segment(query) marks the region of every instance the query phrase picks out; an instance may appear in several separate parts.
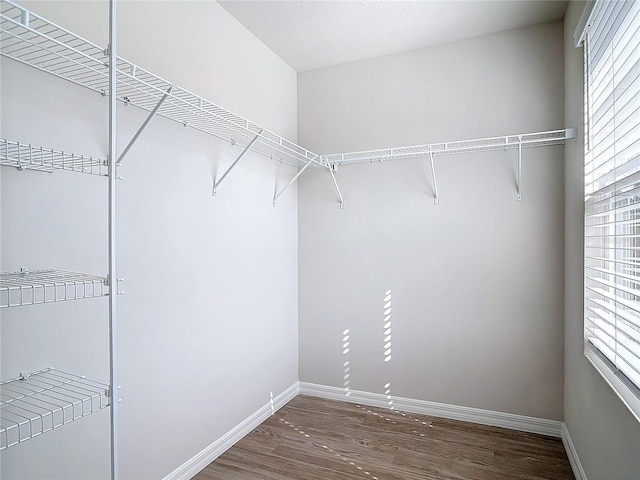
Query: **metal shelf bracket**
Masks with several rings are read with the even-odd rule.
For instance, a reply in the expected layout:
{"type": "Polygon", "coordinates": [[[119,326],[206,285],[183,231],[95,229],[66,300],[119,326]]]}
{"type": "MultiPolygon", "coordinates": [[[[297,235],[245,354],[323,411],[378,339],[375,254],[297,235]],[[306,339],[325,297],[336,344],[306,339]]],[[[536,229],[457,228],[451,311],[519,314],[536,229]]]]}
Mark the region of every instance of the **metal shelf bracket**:
{"type": "Polygon", "coordinates": [[[28,10],[22,10],[21,13],[20,23],[24,26],[28,28],[29,28],[30,19],[30,15],[28,10]]]}
{"type": "Polygon", "coordinates": [[[430,165],[433,183],[434,193],[434,204],[437,205],[439,204],[439,198],[435,170],[434,163],[433,152],[431,148],[429,148],[430,165]]]}
{"type": "Polygon", "coordinates": [[[214,180],[212,195],[215,196],[217,195],[217,189],[219,185],[224,179],[251,147],[258,139],[264,130],[262,128],[255,136],[246,146],[240,154],[236,159],[222,175],[217,182],[214,180]]]}
{"type": "Polygon", "coordinates": [[[334,185],[340,201],[340,208],[343,209],[344,207],[344,200],[339,188],[334,172],[338,171],[337,170],[337,165],[333,162],[330,166],[329,171],[332,177],[334,185]]]}
{"type": "Polygon", "coordinates": [[[312,163],[313,159],[312,159],[304,165],[290,181],[276,194],[274,196],[273,201],[273,205],[275,208],[276,204],[276,200],[297,180],[300,176],[312,163]]]}
{"type": "MultiPolygon", "coordinates": [[[[120,167],[125,156],[152,119],[171,92],[174,86],[170,86],[164,95],[160,99],[156,105],[153,109],[149,114],[141,126],[132,138],[120,155],[115,165],[120,167]]],[[[124,97],[125,106],[131,101],[128,98],[128,97],[124,97]]]]}
{"type": "Polygon", "coordinates": [[[522,165],[522,135],[518,135],[518,151],[517,174],[517,200],[520,201],[522,200],[521,187],[522,165]]]}

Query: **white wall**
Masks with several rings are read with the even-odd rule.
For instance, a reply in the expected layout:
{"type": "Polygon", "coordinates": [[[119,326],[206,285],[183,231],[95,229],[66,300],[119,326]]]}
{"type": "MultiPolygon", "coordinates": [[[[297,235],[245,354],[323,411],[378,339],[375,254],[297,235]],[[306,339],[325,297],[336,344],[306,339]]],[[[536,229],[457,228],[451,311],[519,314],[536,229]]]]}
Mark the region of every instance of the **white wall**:
{"type": "Polygon", "coordinates": [[[579,137],[577,141],[568,143],[565,148],[565,362],[564,410],[565,422],[575,446],[582,465],[589,480],[637,480],[640,476],[640,426],[635,419],[591,365],[583,354],[584,279],[583,247],[584,221],[583,100],[583,50],[574,48],[573,35],[583,7],[583,2],[571,2],[565,18],[565,124],[578,126],[579,137]]]}
{"type": "MultiPolygon", "coordinates": [[[[123,479],[160,479],[231,429],[297,380],[297,204],[295,188],[283,196],[276,209],[271,205],[273,191],[291,178],[296,171],[249,153],[220,187],[217,198],[211,196],[212,176],[222,171],[241,152],[238,148],[157,117],[128,155],[118,187],[118,269],[127,295],[119,297],[120,411],[120,474],[123,479]]],[[[214,2],[119,2],[119,38],[122,53],[171,80],[294,140],[296,131],[296,74],[214,2]]],[[[105,274],[107,266],[106,179],[67,172],[39,173],[3,168],[0,172],[2,228],[1,270],[56,268],[105,274]]],[[[107,146],[107,100],[101,96],[11,61],[2,59],[2,137],[105,158],[107,146]]],[[[51,365],[107,382],[107,303],[102,299],[2,310],[2,379],[51,365]]],[[[106,479],[109,475],[108,414],[106,410],[2,452],[2,478],[106,479]]],[[[29,3],[28,7],[100,43],[106,38],[105,2],[29,3]]],[[[119,107],[119,148],[123,147],[146,116],[135,108],[119,107]]]]}
{"type": "MultiPolygon", "coordinates": [[[[340,211],[329,174],[314,171],[300,177],[299,192],[300,381],[343,387],[344,362],[350,361],[350,389],[382,393],[388,381],[394,395],[551,419],[562,420],[563,376],[563,147],[524,150],[523,201],[516,201],[515,151],[436,158],[440,205],[434,206],[428,159],[341,167],[337,177],[347,205],[340,211]],[[384,362],[384,297],[391,289],[392,317],[391,362],[384,362]],[[343,355],[342,332],[349,328],[350,351],[343,355]]],[[[320,153],[405,145],[564,128],[562,23],[558,22],[302,73],[298,77],[299,142],[320,153]]]]}

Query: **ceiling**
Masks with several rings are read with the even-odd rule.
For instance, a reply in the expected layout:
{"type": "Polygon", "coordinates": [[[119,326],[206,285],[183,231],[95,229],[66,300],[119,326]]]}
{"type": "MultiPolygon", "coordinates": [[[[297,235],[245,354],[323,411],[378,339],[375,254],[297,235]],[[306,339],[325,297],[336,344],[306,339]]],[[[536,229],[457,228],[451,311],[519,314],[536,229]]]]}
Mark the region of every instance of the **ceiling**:
{"type": "Polygon", "coordinates": [[[219,2],[227,11],[296,71],[304,71],[463,39],[562,19],[567,5],[567,1],[539,1],[527,0],[493,1],[426,0],[422,1],[319,1],[300,0],[278,1],[262,0],[256,1],[233,0],[219,2]]]}

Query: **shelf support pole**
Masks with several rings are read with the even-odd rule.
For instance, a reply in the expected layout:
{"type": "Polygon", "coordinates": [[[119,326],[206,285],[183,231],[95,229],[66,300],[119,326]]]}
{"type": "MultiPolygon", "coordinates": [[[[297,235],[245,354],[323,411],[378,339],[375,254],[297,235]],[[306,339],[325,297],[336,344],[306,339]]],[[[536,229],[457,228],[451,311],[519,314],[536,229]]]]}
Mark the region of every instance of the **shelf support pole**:
{"type": "Polygon", "coordinates": [[[340,208],[343,209],[344,207],[344,201],[337,182],[335,176],[334,172],[335,164],[333,164],[329,166],[329,170],[332,177],[335,188],[337,193],[340,200],[340,208]]]}
{"type": "Polygon", "coordinates": [[[282,194],[290,187],[307,168],[312,164],[313,160],[313,159],[307,162],[297,173],[274,197],[273,200],[273,204],[274,208],[276,205],[276,201],[279,197],[282,194]]]}
{"type": "Polygon", "coordinates": [[[169,88],[161,98],[157,104],[149,114],[141,126],[132,138],[120,155],[116,163],[119,167],[121,165],[123,160],[125,156],[141,134],[145,129],[151,120],[155,115],[159,109],[171,92],[174,86],[170,86],[169,88]]]}
{"type": "Polygon", "coordinates": [[[518,145],[518,152],[517,175],[517,200],[520,201],[522,200],[521,189],[522,164],[522,137],[520,134],[518,137],[519,140],[518,145]]]}
{"type": "Polygon", "coordinates": [[[214,178],[213,191],[213,196],[217,196],[217,189],[219,185],[240,160],[257,140],[260,136],[263,131],[262,128],[258,133],[247,145],[236,159],[222,175],[216,183],[214,178]]]}
{"type": "Polygon", "coordinates": [[[117,278],[116,271],[116,192],[117,178],[116,174],[117,136],[117,109],[116,28],[116,0],[109,0],[109,144],[108,181],[109,185],[108,230],[108,268],[109,290],[108,300],[109,306],[109,339],[110,379],[110,426],[111,480],[118,480],[118,472],[119,451],[118,442],[118,404],[117,391],[118,387],[117,370],[117,310],[116,305],[117,291],[115,279],[117,278]]]}
{"type": "Polygon", "coordinates": [[[434,162],[434,156],[431,147],[429,147],[430,164],[433,183],[434,191],[434,204],[437,205],[439,204],[439,198],[437,184],[435,169],[434,162]]]}

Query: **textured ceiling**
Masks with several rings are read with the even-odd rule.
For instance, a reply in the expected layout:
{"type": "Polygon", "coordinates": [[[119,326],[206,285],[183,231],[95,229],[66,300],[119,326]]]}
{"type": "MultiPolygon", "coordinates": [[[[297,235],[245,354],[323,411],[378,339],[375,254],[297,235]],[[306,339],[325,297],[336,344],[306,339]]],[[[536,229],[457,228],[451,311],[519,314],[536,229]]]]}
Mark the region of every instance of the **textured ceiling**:
{"type": "Polygon", "coordinates": [[[455,0],[443,1],[255,1],[233,0],[218,2],[233,16],[296,71],[302,71],[459,40],[476,36],[562,19],[567,5],[566,1],[461,1],[455,0]]]}

